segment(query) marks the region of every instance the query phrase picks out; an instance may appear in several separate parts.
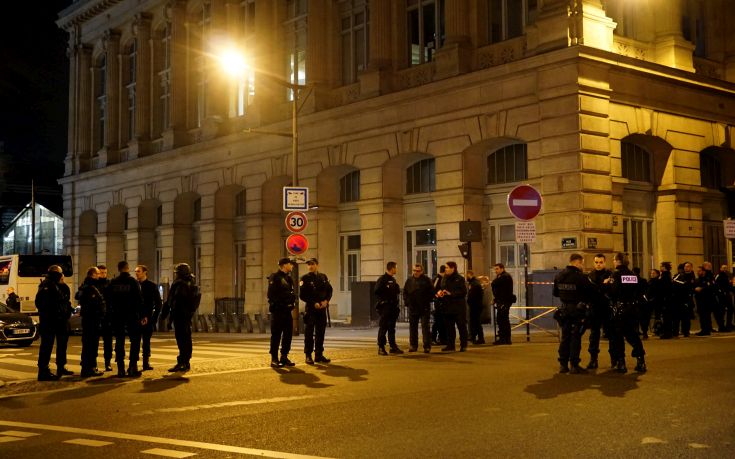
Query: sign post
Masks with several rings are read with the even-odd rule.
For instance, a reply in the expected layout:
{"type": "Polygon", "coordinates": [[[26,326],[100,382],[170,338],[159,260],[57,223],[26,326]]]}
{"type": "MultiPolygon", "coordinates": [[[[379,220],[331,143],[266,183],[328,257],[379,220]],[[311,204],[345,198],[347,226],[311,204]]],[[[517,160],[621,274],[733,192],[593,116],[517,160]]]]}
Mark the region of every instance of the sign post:
{"type": "MultiPolygon", "coordinates": [[[[540,192],[535,188],[530,185],[525,185],[516,186],[508,195],[507,200],[507,204],[510,211],[516,218],[523,221],[516,223],[516,242],[523,242],[524,285],[525,301],[526,307],[528,307],[529,302],[528,293],[528,253],[529,251],[528,242],[535,242],[536,233],[535,228],[535,222],[531,221],[541,212],[542,200],[540,192]]],[[[530,341],[530,310],[526,308],[526,316],[527,341],[530,341]]]]}
{"type": "MultiPolygon", "coordinates": [[[[308,249],[308,239],[300,233],[305,230],[307,223],[306,212],[309,208],[309,187],[285,186],[282,192],[282,198],[283,210],[289,212],[285,221],[286,228],[291,232],[286,241],[286,246],[289,253],[296,256],[301,255],[308,249]]],[[[295,261],[292,275],[295,279],[294,286],[294,291],[297,297],[296,306],[292,312],[293,322],[293,336],[299,336],[299,265],[295,261]]],[[[297,165],[297,156],[298,146],[296,126],[296,104],[294,104],[293,121],[293,185],[298,184],[297,165]]],[[[294,97],[294,102],[299,98],[294,97]]]]}

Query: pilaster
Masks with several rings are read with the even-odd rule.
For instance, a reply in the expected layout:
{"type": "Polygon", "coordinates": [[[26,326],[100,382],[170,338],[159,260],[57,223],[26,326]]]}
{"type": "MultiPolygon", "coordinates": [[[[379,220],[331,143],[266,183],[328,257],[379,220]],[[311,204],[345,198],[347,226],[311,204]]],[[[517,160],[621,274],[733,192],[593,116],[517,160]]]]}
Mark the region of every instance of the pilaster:
{"type": "Polygon", "coordinates": [[[165,9],[167,19],[171,26],[171,46],[170,91],[170,107],[169,126],[164,126],[163,139],[163,149],[168,150],[187,144],[186,119],[187,108],[186,79],[186,51],[187,47],[186,26],[186,0],[170,0],[165,9]]]}
{"type": "Polygon", "coordinates": [[[654,42],[655,52],[655,62],[663,65],[688,71],[694,72],[693,55],[694,45],[686,40],[683,36],[682,31],[682,12],[684,7],[681,0],[671,0],[666,3],[666,8],[660,8],[656,16],[655,27],[655,38],[654,42]]]}
{"type": "Polygon", "coordinates": [[[128,159],[132,159],[150,154],[151,126],[151,77],[152,73],[151,62],[151,16],[144,13],[138,13],[135,18],[133,25],[133,33],[137,40],[138,44],[136,66],[136,92],[135,128],[134,139],[128,144],[128,159]]]}
{"type": "Polygon", "coordinates": [[[113,30],[109,30],[104,33],[103,43],[106,54],[106,63],[107,67],[106,76],[106,98],[107,108],[105,113],[106,117],[105,122],[105,147],[100,154],[100,160],[103,166],[118,163],[119,159],[120,115],[120,33],[113,30]]]}

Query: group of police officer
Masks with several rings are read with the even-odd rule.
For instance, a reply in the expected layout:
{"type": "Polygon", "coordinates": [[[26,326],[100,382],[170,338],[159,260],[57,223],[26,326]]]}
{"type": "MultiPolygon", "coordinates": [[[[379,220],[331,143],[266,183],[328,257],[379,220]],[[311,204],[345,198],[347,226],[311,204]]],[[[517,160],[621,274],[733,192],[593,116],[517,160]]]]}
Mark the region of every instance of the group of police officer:
{"type": "MultiPolygon", "coordinates": [[[[115,337],[115,354],[119,377],[142,375],[138,365],[142,341],[143,371],[153,369],[150,364],[151,349],[150,342],[159,314],[164,318],[168,318],[169,328],[173,325],[179,352],[176,365],[169,372],[189,371],[192,350],[191,337],[191,319],[199,303],[200,295],[188,264],[182,263],[175,267],[176,276],[168,296],[166,304],[163,308],[158,286],[148,278],[148,268],[144,265],[135,266],[135,279],[130,273],[130,266],[125,260],[118,263],[118,275],[112,280],[107,280],[107,268],[104,264],[88,268],[86,276],[75,297],[79,303],[82,322],[81,377],[100,376],[104,373],[97,368],[99,340],[103,338],[103,353],[106,371],[112,371],[112,338],[115,337]],[[125,369],[125,346],[126,336],[130,341],[129,365],[125,369]]],[[[66,368],[67,359],[68,321],[72,312],[70,288],[64,282],[62,270],[58,265],[49,267],[47,275],[40,285],[35,299],[40,321],[39,330],[41,342],[38,360],[38,381],[52,381],[74,373],[66,368]],[[49,366],[54,341],[56,341],[56,373],[51,372],[49,366]]]]}

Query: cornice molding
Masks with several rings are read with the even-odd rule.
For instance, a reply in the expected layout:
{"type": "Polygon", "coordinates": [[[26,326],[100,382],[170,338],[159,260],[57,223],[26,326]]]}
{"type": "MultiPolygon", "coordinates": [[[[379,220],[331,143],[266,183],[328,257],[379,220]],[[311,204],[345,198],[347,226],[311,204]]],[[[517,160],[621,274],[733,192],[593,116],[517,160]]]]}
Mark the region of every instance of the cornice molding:
{"type": "Polygon", "coordinates": [[[62,16],[56,23],[59,28],[68,31],[74,26],[87,21],[103,13],[124,0],[89,0],[86,2],[80,2],[80,5],[73,5],[60,13],[62,16]]]}

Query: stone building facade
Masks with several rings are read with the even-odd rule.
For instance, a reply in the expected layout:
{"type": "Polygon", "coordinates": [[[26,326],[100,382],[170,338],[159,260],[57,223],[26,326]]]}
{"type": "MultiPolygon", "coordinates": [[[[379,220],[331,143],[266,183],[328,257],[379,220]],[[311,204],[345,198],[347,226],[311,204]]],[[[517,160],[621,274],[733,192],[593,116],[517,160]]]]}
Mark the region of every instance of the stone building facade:
{"type": "Polygon", "coordinates": [[[291,131],[291,91],[276,83],[276,78],[309,86],[298,93],[299,186],[309,186],[313,208],[308,213],[309,257],[316,256],[335,287],[334,316],[351,316],[349,283],[379,277],[388,260],[398,261],[400,280],[410,274],[410,264],[420,261],[432,274],[442,262],[460,259],[458,221],[482,221],[483,241],[472,246],[474,271],[488,274],[493,263],[502,262],[519,279],[524,247],[515,242],[514,221],[506,206],[507,192],[520,183],[531,183],[543,193],[543,209],[536,221],[537,238],[529,250],[530,271],[564,266],[571,249],[588,254],[626,251],[644,271],[662,261],[732,261],[732,247],[723,237],[723,219],[733,215],[735,171],[735,35],[726,32],[735,15],[727,0],[308,0],[78,0],[59,14],[58,26],[69,32],[69,138],[64,185],[65,242],[78,267],[121,260],[147,264],[158,281],[170,280],[174,263],[185,261],[193,265],[203,288],[202,311],[212,310],[215,297],[244,297],[248,312],[264,311],[267,276],[286,253],[282,187],[292,183],[291,139],[266,133],[291,131]],[[221,70],[218,57],[232,45],[246,56],[252,68],[233,78],[221,70]]]}

